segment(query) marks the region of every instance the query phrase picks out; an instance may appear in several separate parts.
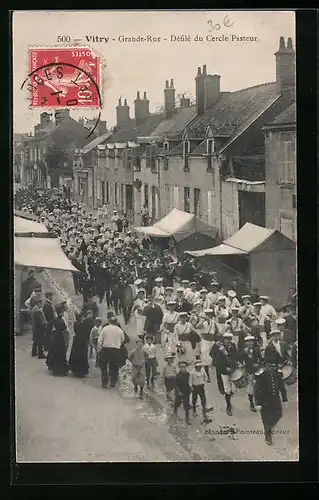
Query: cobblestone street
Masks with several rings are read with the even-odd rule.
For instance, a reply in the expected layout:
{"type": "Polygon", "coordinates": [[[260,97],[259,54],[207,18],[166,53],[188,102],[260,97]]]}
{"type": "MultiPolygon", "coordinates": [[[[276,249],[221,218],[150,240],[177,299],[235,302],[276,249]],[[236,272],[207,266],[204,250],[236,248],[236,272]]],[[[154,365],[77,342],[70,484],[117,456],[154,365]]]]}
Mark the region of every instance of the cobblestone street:
{"type": "MultiPolygon", "coordinates": [[[[155,390],[146,392],[145,400],[141,401],[134,396],[129,374],[123,368],[117,389],[101,391],[99,369],[92,366],[88,377],[84,380],[72,377],[58,378],[50,375],[43,361],[31,357],[31,333],[16,337],[16,397],[17,419],[17,461],[23,461],[208,461],[235,461],[260,460],[275,461],[298,460],[297,395],[297,385],[287,386],[289,403],[284,408],[284,414],[275,434],[273,447],[268,447],[263,438],[260,414],[250,412],[245,388],[237,391],[233,397],[233,417],[228,416],[225,411],[225,401],[218,391],[215,374],[212,374],[212,382],[206,385],[208,406],[213,408],[209,415],[213,422],[203,425],[200,416],[191,419],[191,427],[172,416],[172,409],[166,399],[164,386],[160,378],[156,380],[155,390]]],[[[45,289],[52,288],[55,293],[55,302],[66,296],[69,303],[69,320],[71,326],[74,315],[74,307],[80,307],[82,298],[75,295],[71,276],[67,272],[51,271],[41,277],[45,289]]],[[[134,320],[124,328],[131,338],[131,349],[136,337],[134,320]]],[[[162,349],[158,345],[158,359],[161,368],[163,364],[162,349]]],[[[105,318],[106,304],[100,306],[100,315],[105,318]]]]}

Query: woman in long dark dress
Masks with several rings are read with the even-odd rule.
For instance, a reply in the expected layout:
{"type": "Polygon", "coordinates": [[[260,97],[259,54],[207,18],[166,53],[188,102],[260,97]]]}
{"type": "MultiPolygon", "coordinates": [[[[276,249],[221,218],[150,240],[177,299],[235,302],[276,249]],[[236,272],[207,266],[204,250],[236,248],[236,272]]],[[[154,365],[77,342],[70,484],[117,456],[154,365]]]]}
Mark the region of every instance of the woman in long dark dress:
{"type": "Polygon", "coordinates": [[[55,308],[57,316],[53,321],[53,329],[46,362],[49,370],[55,375],[67,375],[68,369],[66,355],[65,335],[67,331],[67,326],[63,318],[63,315],[66,310],[66,303],[61,303],[63,304],[58,304],[55,308]]]}
{"type": "Polygon", "coordinates": [[[89,372],[88,353],[88,346],[89,342],[87,336],[87,331],[80,316],[80,314],[76,313],[76,320],[74,324],[74,334],[72,346],[69,361],[68,368],[74,375],[78,377],[82,377],[86,376],[89,372]]]}

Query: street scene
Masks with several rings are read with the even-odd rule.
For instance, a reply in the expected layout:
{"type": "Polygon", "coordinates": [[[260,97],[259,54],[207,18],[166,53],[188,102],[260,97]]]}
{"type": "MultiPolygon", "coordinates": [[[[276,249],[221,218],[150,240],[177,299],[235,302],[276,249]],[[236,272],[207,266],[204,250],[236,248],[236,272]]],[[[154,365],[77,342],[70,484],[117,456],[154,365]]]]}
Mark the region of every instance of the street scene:
{"type": "MultiPolygon", "coordinates": [[[[72,41],[44,49],[44,32],[29,51],[16,31],[35,22],[37,12],[16,16],[14,26],[15,47],[14,60],[22,53],[32,70],[18,91],[30,92],[29,104],[16,93],[14,97],[26,114],[17,110],[14,122],[13,160],[14,174],[14,296],[16,462],[120,462],[299,461],[298,402],[298,350],[296,265],[296,132],[294,18],[288,11],[275,20],[270,13],[237,13],[242,23],[255,22],[259,30],[264,29],[264,14],[273,25],[274,40],[259,44],[260,56],[250,49],[258,37],[233,35],[229,40],[245,39],[251,53],[241,88],[222,60],[214,66],[206,43],[203,54],[192,54],[185,70],[178,42],[172,50],[176,74],[164,57],[161,61],[164,89],[158,94],[158,78],[144,73],[128,83],[113,63],[117,52],[115,30],[107,66],[103,49],[94,45],[110,38],[91,36],[93,48],[72,48],[72,41]],[[265,58],[266,73],[258,76],[252,70],[259,56],[265,58]],[[113,70],[112,87],[107,78],[113,70]],[[152,103],[151,92],[160,97],[152,103]]],[[[131,41],[140,41],[141,53],[147,58],[142,38],[121,37],[122,57],[131,41]]],[[[158,20],[164,35],[170,25],[171,13],[162,12],[158,20]]],[[[189,16],[184,12],[181,26],[192,30],[189,16]]],[[[114,31],[123,14],[113,12],[114,31]]],[[[63,22],[58,10],[51,18],[63,22]]],[[[68,15],[82,23],[81,14],[68,15]]],[[[158,57],[165,50],[158,45],[158,57]]]]}

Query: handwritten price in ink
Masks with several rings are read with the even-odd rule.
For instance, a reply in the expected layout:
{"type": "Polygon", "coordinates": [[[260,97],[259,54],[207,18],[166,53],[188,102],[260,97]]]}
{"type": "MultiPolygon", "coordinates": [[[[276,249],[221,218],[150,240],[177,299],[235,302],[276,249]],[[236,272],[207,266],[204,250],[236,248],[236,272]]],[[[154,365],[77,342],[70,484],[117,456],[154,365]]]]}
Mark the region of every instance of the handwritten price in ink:
{"type": "Polygon", "coordinates": [[[231,28],[236,23],[227,15],[226,15],[223,20],[223,21],[222,25],[218,23],[214,23],[212,20],[208,20],[207,23],[210,27],[209,31],[211,32],[216,30],[217,31],[221,29],[221,26],[228,28],[231,28]]]}

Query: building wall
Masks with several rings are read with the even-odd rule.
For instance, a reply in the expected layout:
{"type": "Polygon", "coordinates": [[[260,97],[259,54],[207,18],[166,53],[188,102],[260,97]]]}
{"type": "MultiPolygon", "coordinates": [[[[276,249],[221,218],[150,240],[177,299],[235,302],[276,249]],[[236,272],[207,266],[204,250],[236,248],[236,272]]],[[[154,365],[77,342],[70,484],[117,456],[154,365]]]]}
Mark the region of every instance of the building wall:
{"type": "Polygon", "coordinates": [[[170,212],[173,207],[184,211],[184,188],[188,187],[190,191],[189,206],[189,212],[194,213],[194,188],[200,189],[200,208],[199,217],[220,230],[220,207],[218,159],[213,160],[213,172],[207,172],[207,160],[204,158],[189,157],[189,171],[185,172],[183,158],[180,156],[171,156],[168,161],[168,170],[164,169],[164,160],[161,158],[159,162],[160,173],[153,173],[150,168],[146,168],[146,162],[144,157],[141,162],[141,172],[135,172],[135,178],[141,179],[142,185],[141,190],[136,197],[135,210],[136,215],[139,215],[144,203],[144,187],[147,183],[149,187],[149,211],[152,212],[151,186],[159,186],[159,194],[156,200],[156,220],[162,218],[170,212]]]}
{"type": "MultiPolygon", "coordinates": [[[[146,157],[141,157],[141,171],[133,171],[134,179],[135,180],[139,179],[142,183],[140,190],[134,189],[134,209],[135,225],[141,225],[141,212],[146,202],[145,190],[148,185],[148,208],[150,216],[154,213],[153,223],[159,220],[164,216],[162,202],[160,204],[160,198],[162,201],[162,195],[159,191],[161,182],[159,182],[160,176],[158,172],[154,172],[149,168],[146,167],[146,157]],[[152,186],[156,191],[155,198],[152,197],[152,186]]],[[[162,173],[162,167],[160,164],[160,170],[162,173]]]]}
{"type": "MultiPolygon", "coordinates": [[[[281,141],[280,130],[269,130],[265,135],[265,152],[266,174],[266,227],[277,229],[296,241],[297,235],[297,212],[295,203],[296,201],[296,158],[294,153],[293,157],[293,170],[292,168],[293,180],[289,183],[283,183],[281,177],[281,165],[282,151],[284,147],[284,141],[281,141]]],[[[285,137],[290,138],[295,150],[296,138],[295,130],[285,131],[285,137]]]]}
{"type": "Polygon", "coordinates": [[[239,217],[238,194],[238,188],[236,183],[232,182],[221,181],[222,203],[222,233],[221,235],[224,240],[233,235],[239,228],[239,217]]]}

